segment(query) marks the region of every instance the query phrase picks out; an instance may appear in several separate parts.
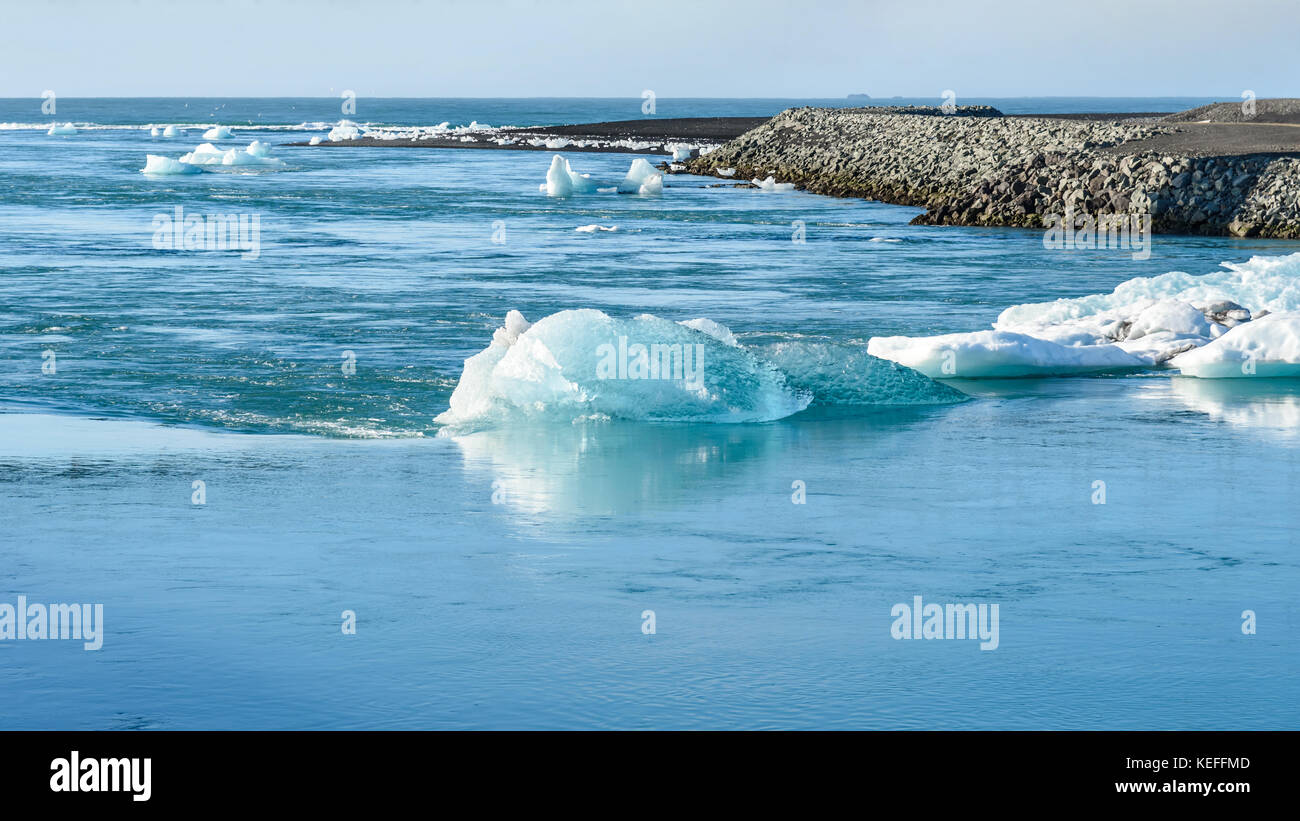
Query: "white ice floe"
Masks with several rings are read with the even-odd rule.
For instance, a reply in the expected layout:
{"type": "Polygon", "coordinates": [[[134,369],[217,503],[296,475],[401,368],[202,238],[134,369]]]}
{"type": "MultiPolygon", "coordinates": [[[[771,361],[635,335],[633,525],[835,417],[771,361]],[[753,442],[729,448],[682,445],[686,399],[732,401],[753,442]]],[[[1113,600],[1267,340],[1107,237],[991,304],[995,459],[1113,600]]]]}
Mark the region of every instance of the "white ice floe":
{"type": "Polygon", "coordinates": [[[67,136],[74,135],[78,133],[76,126],[69,122],[61,125],[57,123],[51,126],[46,133],[50,136],[67,136]]]}
{"type": "Polygon", "coordinates": [[[286,164],[282,160],[270,156],[268,144],[255,140],[245,149],[234,149],[222,150],[209,143],[202,144],[193,151],[182,156],[179,162],[194,165],[248,166],[265,167],[281,167],[286,164]]]}
{"type": "Polygon", "coordinates": [[[785,192],[795,190],[795,184],[791,183],[777,183],[772,175],[764,180],[756,179],[751,180],[752,184],[764,192],[785,192]]]}
{"type": "Polygon", "coordinates": [[[163,131],[162,136],[168,138],[180,136],[181,130],[175,125],[167,125],[163,131]]]}
{"type": "Polygon", "coordinates": [[[314,146],[318,145],[322,142],[322,138],[318,135],[310,138],[309,145],[314,146]]]}
{"type": "Polygon", "coordinates": [[[158,137],[162,135],[162,131],[158,126],[153,126],[150,130],[150,137],[158,137]]]}
{"type": "Polygon", "coordinates": [[[215,140],[232,139],[234,134],[231,128],[227,126],[222,126],[218,125],[206,130],[203,136],[203,140],[215,140]]]}
{"type": "Polygon", "coordinates": [[[539,190],[552,197],[566,197],[578,193],[588,192],[595,189],[596,185],[588,175],[581,175],[572,171],[569,161],[557,154],[553,156],[552,162],[546,176],[546,182],[539,186],[539,190]]]}
{"type": "Polygon", "coordinates": [[[1013,306],[1002,311],[991,331],[930,337],[885,337],[870,340],[869,351],[936,377],[986,378],[1100,372],[1136,367],[1178,367],[1184,374],[1197,376],[1252,375],[1242,371],[1243,357],[1254,362],[1255,373],[1286,374],[1291,366],[1300,364],[1300,348],[1293,346],[1293,320],[1263,321],[1273,316],[1300,311],[1300,253],[1279,257],[1256,257],[1242,264],[1224,263],[1225,270],[1201,276],[1177,272],[1123,282],[1112,293],[1013,306]]]}
{"type": "Polygon", "coordinates": [[[1288,377],[1300,376],[1300,312],[1286,312],[1266,315],[1249,322],[1237,325],[1212,342],[1174,357],[1169,363],[1184,375],[1205,378],[1288,377]]]}
{"type": "Polygon", "coordinates": [[[617,231],[617,226],[604,226],[597,224],[591,224],[575,228],[576,232],[586,233],[607,232],[613,232],[617,231]]]}
{"type": "Polygon", "coordinates": [[[179,161],[170,157],[148,154],[146,160],[146,165],[141,172],[150,175],[177,175],[201,173],[202,169],[195,165],[179,161]]]}
{"type": "Polygon", "coordinates": [[[899,336],[871,338],[867,349],[871,355],[907,366],[932,378],[1004,378],[1028,376],[1057,375],[1143,367],[1144,361],[1112,345],[1066,346],[1022,334],[997,331],[980,332],[915,338],[899,336]]]}
{"type": "Polygon", "coordinates": [[[685,144],[672,143],[665,146],[666,150],[672,154],[672,161],[677,162],[682,162],[690,159],[696,150],[696,146],[685,144]]]}
{"type": "Polygon", "coordinates": [[[358,139],[362,136],[362,132],[355,122],[345,120],[341,120],[338,124],[329,131],[327,138],[333,142],[352,140],[358,139]]]}
{"type": "Polygon", "coordinates": [[[635,158],[632,163],[623,181],[618,187],[619,193],[652,194],[662,193],[663,187],[663,174],[655,169],[645,158],[635,158]]]}

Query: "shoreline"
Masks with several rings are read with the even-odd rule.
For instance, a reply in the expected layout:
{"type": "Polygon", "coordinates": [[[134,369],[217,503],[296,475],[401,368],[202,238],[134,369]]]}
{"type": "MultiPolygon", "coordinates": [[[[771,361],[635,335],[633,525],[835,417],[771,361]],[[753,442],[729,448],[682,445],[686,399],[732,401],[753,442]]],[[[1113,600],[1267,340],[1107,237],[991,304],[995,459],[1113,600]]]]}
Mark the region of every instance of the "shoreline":
{"type": "Polygon", "coordinates": [[[1063,214],[1150,217],[1152,232],[1300,239],[1300,127],[1287,122],[1292,101],[1264,101],[1259,118],[1243,123],[1209,110],[1206,121],[1181,121],[1178,114],[1160,118],[1104,117],[944,117],[872,112],[868,109],[791,109],[712,152],[684,163],[682,172],[734,180],[773,177],[814,193],[840,197],[857,197],[927,209],[912,224],[1050,228],[1063,214]]]}

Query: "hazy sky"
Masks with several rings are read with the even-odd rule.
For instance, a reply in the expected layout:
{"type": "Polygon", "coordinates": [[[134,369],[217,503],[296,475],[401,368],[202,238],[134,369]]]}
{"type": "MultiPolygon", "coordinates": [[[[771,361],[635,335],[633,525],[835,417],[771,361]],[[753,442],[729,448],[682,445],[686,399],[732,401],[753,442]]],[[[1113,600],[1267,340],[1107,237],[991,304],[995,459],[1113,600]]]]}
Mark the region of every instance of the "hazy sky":
{"type": "Polygon", "coordinates": [[[0,0],[0,97],[37,97],[47,88],[62,96],[333,96],[345,88],[365,96],[638,96],[647,88],[660,96],[839,97],[855,91],[880,96],[937,96],[946,88],[962,96],[1215,96],[1237,100],[1246,88],[1261,96],[1300,96],[1300,5],[1293,0],[1150,0],[1092,0],[1080,4],[1046,0],[827,0],[644,0],[638,3],[543,0],[190,0],[53,0],[43,3],[0,0]]]}

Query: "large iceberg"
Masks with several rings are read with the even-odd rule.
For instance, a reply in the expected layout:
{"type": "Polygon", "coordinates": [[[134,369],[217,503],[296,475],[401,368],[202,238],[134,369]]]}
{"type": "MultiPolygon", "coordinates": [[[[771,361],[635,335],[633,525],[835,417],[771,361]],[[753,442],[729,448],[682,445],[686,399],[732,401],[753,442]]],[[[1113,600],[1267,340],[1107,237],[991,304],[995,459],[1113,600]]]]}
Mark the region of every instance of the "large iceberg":
{"type": "Polygon", "coordinates": [[[553,156],[552,162],[546,176],[546,182],[538,186],[540,190],[553,197],[566,197],[574,194],[587,192],[595,189],[596,183],[587,175],[581,175],[573,172],[568,160],[557,154],[553,156]]]}
{"type": "Polygon", "coordinates": [[[841,345],[785,343],[753,349],[739,343],[730,330],[706,318],[677,322],[646,314],[622,320],[593,309],[564,310],[531,324],[517,311],[510,311],[486,349],[468,359],[448,407],[435,421],[456,429],[487,427],[525,418],[567,421],[588,418],[616,418],[647,421],[750,422],[780,419],[801,411],[813,404],[870,406],[883,405],[939,404],[964,400],[964,395],[910,370],[841,345]]]}
{"type": "MultiPolygon", "coordinates": [[[[1272,314],[1300,310],[1300,253],[1281,257],[1256,257],[1244,263],[1223,263],[1225,270],[1200,276],[1177,272],[1125,281],[1111,293],[1013,306],[1002,311],[992,330],[930,337],[881,337],[870,340],[869,350],[876,355],[913,367],[934,377],[983,378],[1104,372],[1133,368],[1182,367],[1174,362],[1191,363],[1184,373],[1206,374],[1224,367],[1209,364],[1213,355],[1191,356],[1187,353],[1218,342],[1272,314]]],[[[1272,355],[1284,355],[1288,348],[1270,334],[1268,347],[1272,355]]],[[[1272,358],[1268,370],[1277,371],[1284,361],[1272,358]]],[[[1242,334],[1236,340],[1250,339],[1253,334],[1242,334]]]]}
{"type": "Polygon", "coordinates": [[[645,158],[635,158],[632,163],[625,178],[619,185],[617,190],[621,193],[650,194],[658,194],[663,192],[663,174],[655,169],[645,158]]]}

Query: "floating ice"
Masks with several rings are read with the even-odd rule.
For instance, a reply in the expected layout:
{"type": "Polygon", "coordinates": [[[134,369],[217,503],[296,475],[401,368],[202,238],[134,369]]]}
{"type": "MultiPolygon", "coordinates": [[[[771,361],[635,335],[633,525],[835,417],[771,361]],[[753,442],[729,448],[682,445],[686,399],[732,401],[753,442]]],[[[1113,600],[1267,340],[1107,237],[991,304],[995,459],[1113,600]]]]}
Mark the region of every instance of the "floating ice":
{"type": "Polygon", "coordinates": [[[763,350],[741,346],[729,330],[705,318],[679,323],[646,314],[621,320],[592,309],[560,311],[530,325],[518,311],[511,311],[485,350],[467,359],[449,406],[435,421],[458,430],[504,424],[514,419],[535,418],[565,421],[596,417],[653,421],[750,422],[779,419],[804,410],[814,401],[850,405],[933,404],[963,400],[963,395],[907,369],[841,346],[786,344],[763,350]]]}
{"type": "Polygon", "coordinates": [[[319,136],[312,136],[309,141],[309,145],[314,146],[318,145],[322,142],[322,138],[319,136]]]}
{"type": "Polygon", "coordinates": [[[576,193],[588,192],[595,188],[595,183],[586,175],[580,175],[572,171],[570,163],[558,154],[553,156],[552,162],[546,176],[546,182],[538,187],[549,196],[560,197],[566,197],[576,193]]]}
{"type": "Polygon", "coordinates": [[[672,154],[672,162],[682,162],[691,159],[695,147],[690,145],[680,144],[669,144],[664,147],[672,154]]]}
{"type": "Polygon", "coordinates": [[[62,125],[56,124],[52,125],[46,133],[50,136],[65,136],[77,134],[77,128],[69,122],[62,125]]]}
{"type": "Polygon", "coordinates": [[[609,232],[617,231],[617,226],[602,226],[598,224],[593,224],[589,225],[586,225],[575,228],[575,231],[584,233],[609,232]]]}
{"type": "Polygon", "coordinates": [[[1300,312],[1287,312],[1266,315],[1232,328],[1215,341],[1174,357],[1169,364],[1188,376],[1204,378],[1291,377],[1300,376],[1300,312]]]}
{"type": "Polygon", "coordinates": [[[234,135],[230,127],[224,126],[215,126],[205,131],[203,135],[203,139],[208,140],[213,140],[232,139],[234,135]]]}
{"type": "Polygon", "coordinates": [[[150,128],[150,137],[159,137],[162,133],[161,129],[156,126],[150,128]]]}
{"type": "Polygon", "coordinates": [[[162,137],[176,137],[180,135],[180,129],[174,125],[167,125],[163,131],[162,137]]]}
{"type": "Polygon", "coordinates": [[[255,140],[245,149],[236,149],[222,150],[209,143],[202,144],[193,151],[182,156],[179,162],[195,165],[248,166],[271,167],[280,167],[286,165],[282,160],[269,156],[269,144],[255,140]]]}
{"type": "Polygon", "coordinates": [[[877,357],[899,363],[933,378],[1000,378],[1065,374],[1139,368],[1146,362],[1113,345],[1067,346],[1021,334],[997,331],[984,331],[915,338],[900,336],[871,338],[867,352],[877,357]]]}
{"type": "Polygon", "coordinates": [[[176,175],[201,173],[202,169],[194,165],[163,156],[147,154],[146,166],[141,172],[150,175],[176,175]]]}
{"type": "MultiPolygon", "coordinates": [[[[1216,357],[1231,355],[1234,344],[1243,344],[1253,336],[1245,333],[1217,353],[1194,357],[1188,353],[1203,346],[1213,348],[1237,330],[1252,327],[1268,314],[1300,311],[1300,253],[1277,257],[1255,257],[1244,263],[1223,263],[1226,270],[1200,276],[1177,272],[1123,282],[1112,293],[1013,306],[1002,311],[991,331],[924,338],[895,337],[872,339],[871,352],[934,375],[970,378],[1081,373],[1129,367],[1179,367],[1172,360],[1188,364],[1183,373],[1198,375],[1217,373],[1227,368],[1216,357]],[[947,356],[947,371],[942,370],[940,356],[947,356]],[[955,356],[957,373],[951,373],[955,356]]],[[[1285,370],[1287,349],[1274,331],[1261,343],[1259,362],[1269,363],[1269,371],[1285,370]],[[1276,359],[1262,358],[1264,350],[1276,359]]]]}
{"type": "Polygon", "coordinates": [[[342,120],[328,132],[327,138],[332,142],[359,139],[362,135],[361,129],[354,122],[346,120],[342,120]]]}
{"type": "Polygon", "coordinates": [[[643,158],[634,159],[624,180],[618,187],[619,193],[654,194],[662,193],[663,187],[663,175],[652,167],[649,162],[643,158]]]}
{"type": "Polygon", "coordinates": [[[795,184],[791,183],[777,183],[772,175],[764,180],[760,180],[756,178],[751,181],[758,189],[767,192],[783,192],[795,190],[795,184]]]}

